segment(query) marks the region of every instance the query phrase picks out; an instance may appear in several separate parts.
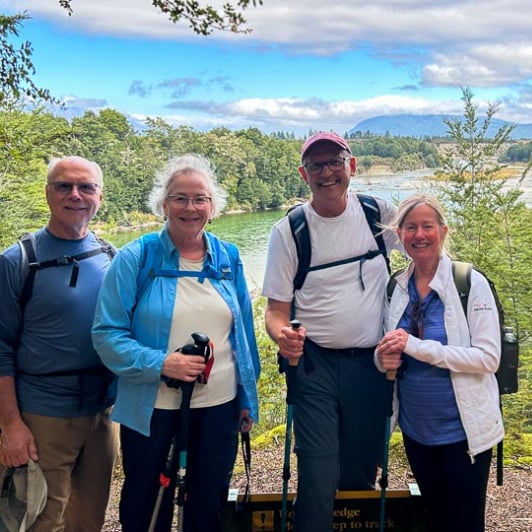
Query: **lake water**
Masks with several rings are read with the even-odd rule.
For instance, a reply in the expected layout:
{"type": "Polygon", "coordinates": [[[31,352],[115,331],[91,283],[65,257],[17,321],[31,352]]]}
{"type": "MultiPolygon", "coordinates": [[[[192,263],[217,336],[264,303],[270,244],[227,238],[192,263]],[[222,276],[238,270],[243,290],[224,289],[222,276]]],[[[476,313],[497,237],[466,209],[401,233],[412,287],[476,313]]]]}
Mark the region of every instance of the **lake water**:
{"type": "MultiPolygon", "coordinates": [[[[261,212],[230,214],[223,215],[215,219],[207,228],[221,238],[235,243],[239,247],[243,262],[250,290],[254,292],[260,291],[264,272],[268,238],[272,225],[285,214],[285,210],[273,210],[261,212]]],[[[408,172],[392,175],[358,176],[352,180],[351,187],[354,191],[363,192],[392,201],[398,201],[416,192],[431,192],[429,182],[422,178],[432,175],[431,171],[424,170],[417,172],[408,172]]],[[[134,232],[107,236],[109,240],[119,247],[139,236],[145,231],[134,232]]],[[[528,205],[532,206],[530,178],[526,177],[528,182],[524,188],[524,198],[528,205]]]]}

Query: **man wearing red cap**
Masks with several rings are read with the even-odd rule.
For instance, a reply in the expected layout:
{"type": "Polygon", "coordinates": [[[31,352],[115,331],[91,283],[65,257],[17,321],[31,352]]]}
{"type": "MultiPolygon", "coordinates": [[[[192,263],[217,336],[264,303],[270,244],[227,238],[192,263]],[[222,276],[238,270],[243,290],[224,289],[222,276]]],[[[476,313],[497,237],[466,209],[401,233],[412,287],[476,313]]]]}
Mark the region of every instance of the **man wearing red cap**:
{"type": "MultiPolygon", "coordinates": [[[[349,192],[350,181],[356,170],[356,161],[346,140],[332,132],[319,132],[308,138],[302,147],[300,173],[312,192],[311,199],[302,206],[309,232],[311,253],[310,266],[325,266],[308,272],[300,289],[294,288],[294,278],[298,269],[298,254],[288,217],[284,217],[273,227],[270,237],[263,293],[268,299],[265,320],[269,336],[278,343],[280,355],[292,365],[297,364],[297,384],[294,408],[295,449],[298,459],[298,487],[295,505],[295,531],[300,532],[327,532],[333,530],[333,507],[336,490],[355,490],[374,489],[378,465],[383,457],[386,410],[385,376],[374,367],[373,352],[382,335],[383,305],[388,277],[386,257],[380,252],[358,196],[349,192]],[[303,324],[295,331],[288,322],[294,317],[303,324]]],[[[395,217],[395,207],[380,198],[376,199],[382,225],[387,227],[395,217]]],[[[398,245],[395,234],[385,229],[383,233],[386,254],[398,245]]]]}

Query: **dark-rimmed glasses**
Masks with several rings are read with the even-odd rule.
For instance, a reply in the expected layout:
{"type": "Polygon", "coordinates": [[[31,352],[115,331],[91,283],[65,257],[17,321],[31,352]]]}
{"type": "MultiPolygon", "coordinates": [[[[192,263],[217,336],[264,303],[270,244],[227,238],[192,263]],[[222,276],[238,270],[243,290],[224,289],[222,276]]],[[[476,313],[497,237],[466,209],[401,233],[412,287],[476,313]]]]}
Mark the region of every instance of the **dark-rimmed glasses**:
{"type": "Polygon", "coordinates": [[[193,198],[188,197],[183,195],[176,194],[174,195],[168,195],[167,200],[171,201],[177,205],[183,208],[187,207],[190,201],[194,207],[205,207],[211,203],[212,198],[208,196],[197,196],[193,198]]]}
{"type": "Polygon", "coordinates": [[[345,161],[351,158],[350,156],[345,156],[343,157],[337,158],[326,161],[310,162],[303,164],[303,166],[309,173],[314,174],[322,173],[321,172],[326,165],[331,172],[337,171],[343,169],[345,165],[345,161]]]}
{"type": "Polygon", "coordinates": [[[47,183],[53,188],[55,192],[61,195],[68,195],[72,193],[75,186],[79,193],[87,195],[95,195],[99,188],[99,185],[95,183],[73,183],[61,181],[54,181],[54,182],[47,183]]]}

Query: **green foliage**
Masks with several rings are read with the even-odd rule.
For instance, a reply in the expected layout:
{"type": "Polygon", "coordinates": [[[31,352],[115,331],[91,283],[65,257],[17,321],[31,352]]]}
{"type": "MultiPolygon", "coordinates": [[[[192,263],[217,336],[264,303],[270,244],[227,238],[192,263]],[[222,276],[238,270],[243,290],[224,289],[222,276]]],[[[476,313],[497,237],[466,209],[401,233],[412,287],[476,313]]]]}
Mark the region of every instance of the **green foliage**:
{"type": "Polygon", "coordinates": [[[386,160],[391,161],[391,165],[394,171],[398,172],[408,170],[413,170],[426,167],[433,168],[437,168],[440,164],[440,159],[437,148],[429,142],[411,137],[370,136],[364,139],[357,137],[349,142],[353,152],[359,159],[359,164],[362,170],[368,171],[371,166],[379,161],[386,160]]]}
{"type": "MultiPolygon", "coordinates": [[[[132,213],[148,214],[147,202],[156,172],[171,157],[188,152],[201,153],[211,159],[217,170],[218,180],[228,193],[228,209],[242,209],[249,210],[275,208],[308,196],[308,189],[298,173],[300,142],[266,135],[254,128],[233,132],[226,128],[218,128],[202,134],[187,126],[174,128],[159,118],[147,120],[147,129],[142,132],[134,131],[125,116],[115,110],[107,109],[97,113],[90,111],[70,121],[55,117],[39,108],[27,113],[13,107],[0,110],[0,170],[3,176],[2,204],[7,210],[8,222],[0,226],[0,243],[9,242],[18,236],[19,227],[31,227],[36,220],[27,210],[26,199],[15,193],[9,182],[17,176],[17,183],[45,179],[46,165],[51,157],[76,154],[98,162],[104,171],[104,201],[97,217],[98,221],[105,224],[129,225],[132,213]]],[[[41,224],[46,220],[45,216],[38,219],[41,224]]]]}
{"type": "Polygon", "coordinates": [[[500,162],[507,162],[512,163],[521,162],[525,163],[529,162],[532,158],[532,142],[530,141],[528,142],[519,142],[509,146],[505,153],[499,158],[500,162]]]}
{"type": "MultiPolygon", "coordinates": [[[[251,29],[240,29],[247,22],[243,15],[243,11],[250,6],[262,5],[262,0],[238,0],[234,5],[228,2],[223,4],[222,8],[219,11],[209,4],[201,5],[197,0],[152,0],[153,6],[168,16],[171,21],[175,23],[184,20],[188,22],[191,29],[197,34],[206,36],[217,30],[229,31],[237,33],[249,33],[251,29]]],[[[72,16],[73,10],[71,4],[73,0],[59,0],[60,6],[67,10],[68,14],[72,16]]]]}
{"type": "Polygon", "coordinates": [[[153,5],[169,16],[170,20],[175,23],[183,19],[189,23],[189,26],[195,33],[206,36],[210,34],[215,30],[223,30],[238,33],[249,33],[251,29],[240,29],[246,22],[242,12],[237,10],[237,8],[244,10],[251,5],[255,7],[262,4],[262,0],[237,0],[235,7],[229,3],[224,4],[221,11],[217,10],[210,5],[201,6],[199,2],[195,1],[181,0],[152,0],[153,5]]]}
{"type": "Polygon", "coordinates": [[[38,87],[32,80],[35,70],[31,58],[33,50],[29,41],[22,42],[18,48],[12,41],[19,36],[19,30],[25,20],[31,17],[25,12],[10,16],[0,14],[0,105],[4,105],[9,101],[16,101],[23,97],[34,100],[55,101],[50,95],[49,91],[38,87]]]}
{"type": "Polygon", "coordinates": [[[262,368],[258,388],[260,402],[259,423],[253,431],[255,437],[261,435],[268,440],[276,435],[269,432],[285,423],[286,405],[286,393],[284,377],[279,372],[277,362],[277,346],[269,337],[264,326],[264,317],[266,298],[261,296],[254,301],[255,328],[262,368]]]}
{"type": "Polygon", "coordinates": [[[506,180],[500,177],[501,168],[497,161],[512,129],[508,126],[502,126],[493,138],[487,138],[486,133],[496,110],[496,106],[490,106],[484,120],[479,119],[471,91],[463,89],[464,120],[448,121],[449,133],[453,143],[443,158],[443,168],[438,185],[442,201],[445,205],[452,234],[452,252],[459,259],[472,262],[493,280],[505,311],[505,323],[516,328],[520,338],[520,390],[517,394],[503,397],[506,433],[506,455],[515,457],[532,456],[531,440],[524,435],[532,433],[532,400],[530,380],[532,368],[531,336],[532,324],[532,279],[529,270],[532,259],[532,213],[520,199],[521,190],[510,187],[506,180]]]}

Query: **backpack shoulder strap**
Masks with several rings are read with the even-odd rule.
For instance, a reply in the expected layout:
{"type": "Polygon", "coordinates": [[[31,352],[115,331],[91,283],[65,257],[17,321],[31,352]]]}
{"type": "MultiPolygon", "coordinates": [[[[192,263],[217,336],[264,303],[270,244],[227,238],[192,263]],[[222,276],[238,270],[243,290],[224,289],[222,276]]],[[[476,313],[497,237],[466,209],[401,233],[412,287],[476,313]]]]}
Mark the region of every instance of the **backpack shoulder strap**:
{"type": "Polygon", "coordinates": [[[387,298],[388,303],[390,303],[393,292],[397,283],[397,277],[405,271],[405,269],[399,269],[391,275],[388,281],[386,290],[387,298]]]}
{"type": "Polygon", "coordinates": [[[110,261],[111,261],[116,254],[117,252],[116,248],[109,242],[102,238],[95,235],[95,237],[97,241],[100,245],[101,247],[101,251],[107,254],[110,261]]]}
{"type": "Polygon", "coordinates": [[[471,286],[471,276],[472,264],[465,262],[452,260],[452,273],[454,282],[461,300],[463,311],[467,320],[467,313],[468,299],[471,286]]]}
{"type": "Polygon", "coordinates": [[[45,268],[56,266],[62,266],[72,264],[73,267],[69,287],[76,287],[79,271],[79,267],[78,262],[96,255],[100,253],[107,253],[110,262],[117,252],[113,245],[98,236],[94,235],[100,247],[79,254],[74,256],[66,256],[41,262],[37,262],[35,233],[25,233],[19,237],[18,242],[21,252],[21,269],[22,275],[26,275],[19,299],[19,304],[22,312],[23,312],[32,294],[35,277],[37,271],[45,268]]]}
{"type": "Polygon", "coordinates": [[[388,273],[390,273],[391,269],[382,230],[380,226],[380,210],[375,197],[364,194],[358,193],[356,195],[360,202],[364,212],[367,221],[378,247],[382,254],[386,262],[388,273]]]}
{"type": "Polygon", "coordinates": [[[35,277],[37,269],[36,244],[34,233],[25,233],[19,237],[18,242],[21,253],[21,271],[22,275],[26,275],[24,283],[20,293],[19,304],[22,314],[31,296],[35,277]]]}
{"type": "Polygon", "coordinates": [[[299,205],[289,209],[288,215],[291,231],[296,247],[298,260],[297,271],[293,281],[294,292],[302,287],[305,280],[310,263],[311,253],[310,236],[308,226],[303,207],[299,205]]]}
{"type": "Polygon", "coordinates": [[[160,253],[157,253],[157,248],[161,246],[158,233],[149,233],[139,237],[140,251],[140,259],[139,270],[137,276],[137,302],[155,275],[155,257],[160,256],[160,253]]]}

